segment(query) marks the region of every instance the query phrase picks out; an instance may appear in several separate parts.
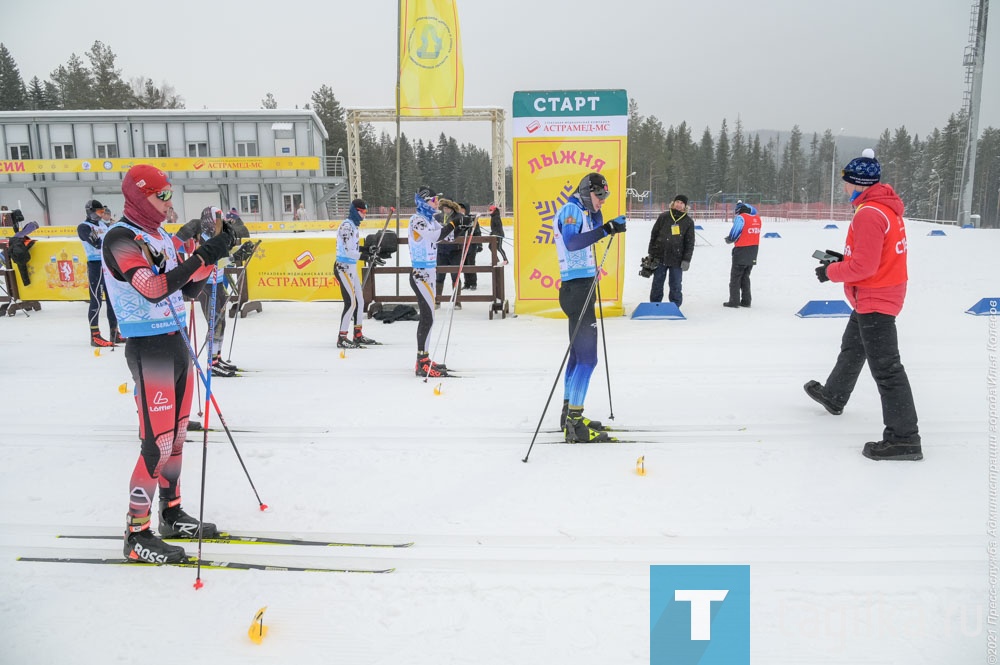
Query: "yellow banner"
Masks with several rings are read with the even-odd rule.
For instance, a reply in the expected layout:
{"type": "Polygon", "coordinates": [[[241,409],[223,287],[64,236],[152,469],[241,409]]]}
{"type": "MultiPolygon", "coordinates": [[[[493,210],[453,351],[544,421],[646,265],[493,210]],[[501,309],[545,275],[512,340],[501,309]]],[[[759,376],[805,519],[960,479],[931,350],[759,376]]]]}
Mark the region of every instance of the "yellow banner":
{"type": "Polygon", "coordinates": [[[464,77],[456,0],[400,0],[400,52],[399,73],[400,77],[399,116],[423,117],[458,116],[463,115],[464,77]]]}
{"type": "Polygon", "coordinates": [[[88,289],[87,258],[81,241],[66,239],[46,239],[35,240],[30,247],[30,259],[28,266],[30,285],[24,285],[16,268],[19,296],[23,300],[69,301],[89,300],[88,289]]]}
{"type": "MultiPolygon", "coordinates": [[[[514,139],[515,234],[515,282],[517,297],[515,308],[518,314],[525,313],[559,317],[564,316],[558,302],[560,277],[553,225],[559,209],[575,192],[586,173],[597,171],[607,178],[611,194],[602,207],[603,218],[607,221],[624,213],[626,137],[575,138],[514,139]]],[[[624,314],[622,301],[626,234],[621,234],[593,245],[596,263],[600,265],[610,240],[610,252],[604,262],[600,284],[604,315],[616,316],[624,314]]]]}
{"type": "Polygon", "coordinates": [[[301,157],[216,157],[194,158],[148,158],[73,160],[0,160],[0,174],[6,175],[22,173],[28,174],[49,173],[125,172],[137,164],[150,164],[166,172],[195,171],[193,172],[263,170],[305,170],[318,171],[320,167],[320,157],[303,156],[301,157]]]}
{"type": "Polygon", "coordinates": [[[335,237],[324,237],[304,238],[264,238],[247,267],[247,282],[249,299],[257,300],[321,301],[342,299],[337,281],[334,275],[337,242],[335,237]]]}

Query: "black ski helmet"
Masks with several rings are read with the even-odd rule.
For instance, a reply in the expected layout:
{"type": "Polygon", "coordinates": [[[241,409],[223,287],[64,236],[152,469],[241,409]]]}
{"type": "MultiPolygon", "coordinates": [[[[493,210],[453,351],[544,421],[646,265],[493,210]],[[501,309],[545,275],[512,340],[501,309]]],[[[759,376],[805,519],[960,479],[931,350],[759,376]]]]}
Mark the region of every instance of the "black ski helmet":
{"type": "Polygon", "coordinates": [[[738,200],[734,210],[735,214],[740,214],[743,212],[750,212],[750,207],[741,200],[738,200]]]}
{"type": "Polygon", "coordinates": [[[608,184],[606,178],[599,173],[593,172],[583,178],[578,188],[578,193],[583,204],[586,210],[591,213],[597,212],[592,209],[592,204],[590,194],[592,193],[598,197],[602,201],[607,199],[610,194],[608,184]]]}
{"type": "Polygon", "coordinates": [[[105,207],[99,200],[93,199],[95,200],[88,200],[85,204],[85,209],[88,219],[95,222],[100,221],[101,217],[97,210],[101,210],[105,207]]]}

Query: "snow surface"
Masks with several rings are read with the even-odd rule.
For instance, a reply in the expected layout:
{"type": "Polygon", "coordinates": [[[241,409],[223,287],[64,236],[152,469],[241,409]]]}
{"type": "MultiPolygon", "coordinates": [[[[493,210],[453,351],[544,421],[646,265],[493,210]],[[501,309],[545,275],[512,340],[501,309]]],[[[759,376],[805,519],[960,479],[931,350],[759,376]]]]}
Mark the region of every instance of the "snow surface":
{"type": "MultiPolygon", "coordinates": [[[[649,565],[733,562],[752,566],[752,654],[755,664],[904,663],[909,665],[984,662],[987,639],[988,337],[997,320],[963,313],[980,298],[1000,295],[996,271],[1000,232],[946,228],[946,237],[927,237],[930,224],[909,223],[910,295],[899,321],[900,344],[921,419],[924,462],[873,462],[860,455],[863,442],[881,438],[881,413],[876,388],[866,372],[845,414],[833,418],[803,395],[802,383],[825,379],[837,354],[845,319],[802,320],[793,315],[808,300],[842,298],[840,285],[816,283],[812,250],[841,248],[847,227],[826,231],[819,222],[765,222],[783,238],[763,240],[751,309],[725,310],[729,269],[728,224],[707,222],[685,282],[685,321],[605,320],[615,424],[655,427],[650,443],[534,446],[528,464],[522,462],[567,345],[566,321],[523,316],[489,321],[483,303],[455,312],[448,362],[470,377],[443,381],[441,394],[413,375],[415,323],[367,323],[365,332],[386,345],[340,356],[334,344],[341,303],[270,303],[238,324],[232,361],[258,372],[212,382],[224,414],[233,434],[268,511],[262,514],[225,434],[209,435],[206,516],[227,530],[293,537],[415,541],[405,550],[323,549],[205,545],[205,557],[317,566],[395,566],[389,575],[203,571],[204,589],[193,590],[194,571],[174,568],[108,567],[16,562],[17,555],[118,556],[121,541],[65,541],[55,534],[120,533],[127,505],[127,483],[137,455],[131,381],[121,349],[96,356],[87,344],[85,303],[44,303],[42,311],[0,322],[5,388],[0,435],[0,663],[160,663],[646,663],[649,659],[649,565]],[[246,637],[252,616],[264,604],[269,633],[260,646],[246,637]],[[638,456],[645,455],[647,476],[634,472],[638,456]]],[[[636,276],[652,222],[630,223],[626,304],[629,310],[647,298],[649,282],[636,276]]],[[[191,433],[184,465],[185,508],[197,512],[203,435],[191,433]]],[[[603,354],[586,403],[589,416],[606,420],[610,413],[603,354]]],[[[554,430],[561,400],[561,381],[542,429],[554,430]]]]}

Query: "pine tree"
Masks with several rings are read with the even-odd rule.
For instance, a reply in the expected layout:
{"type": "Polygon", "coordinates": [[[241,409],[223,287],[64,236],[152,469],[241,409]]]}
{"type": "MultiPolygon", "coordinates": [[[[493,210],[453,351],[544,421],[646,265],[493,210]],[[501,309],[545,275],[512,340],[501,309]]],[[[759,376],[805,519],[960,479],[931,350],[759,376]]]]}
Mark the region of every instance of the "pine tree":
{"type": "Polygon", "coordinates": [[[306,106],[316,113],[327,132],[329,138],[326,144],[326,154],[335,155],[340,148],[346,153],[347,149],[347,132],[344,109],[337,100],[331,88],[325,84],[311,94],[311,104],[306,106]]]}
{"type": "Polygon", "coordinates": [[[93,101],[88,108],[105,109],[122,109],[135,108],[137,103],[130,87],[121,77],[121,70],[115,67],[116,56],[110,48],[99,41],[95,41],[87,55],[91,66],[91,76],[94,88],[94,94],[93,101]]]}
{"type": "Polygon", "coordinates": [[[74,52],[66,65],[60,65],[50,76],[58,94],[59,107],[63,109],[83,109],[94,108],[98,102],[94,88],[91,74],[79,57],[74,52]]]}
{"type": "Polygon", "coordinates": [[[263,100],[261,100],[261,109],[277,109],[278,107],[277,101],[272,93],[268,92],[263,100]]]}
{"type": "Polygon", "coordinates": [[[48,97],[42,83],[36,75],[30,81],[27,89],[28,101],[28,108],[31,110],[48,110],[54,108],[53,102],[48,97]]]}
{"type": "Polygon", "coordinates": [[[732,192],[734,189],[734,183],[730,183],[729,172],[730,146],[728,137],[727,122],[723,119],[718,140],[716,146],[716,155],[715,164],[717,176],[720,184],[720,188],[727,192],[732,192]]]}
{"type": "Polygon", "coordinates": [[[28,109],[28,99],[25,86],[17,65],[14,59],[4,44],[0,43],[0,110],[13,111],[28,109]]]}

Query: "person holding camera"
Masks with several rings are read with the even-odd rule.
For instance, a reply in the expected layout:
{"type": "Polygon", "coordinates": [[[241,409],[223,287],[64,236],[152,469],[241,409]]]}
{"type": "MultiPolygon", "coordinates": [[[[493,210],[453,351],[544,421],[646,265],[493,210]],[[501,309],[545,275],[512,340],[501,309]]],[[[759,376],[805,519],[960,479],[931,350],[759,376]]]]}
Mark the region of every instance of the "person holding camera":
{"type": "Polygon", "coordinates": [[[729,300],[723,303],[724,308],[751,307],[751,293],[750,274],[757,260],[761,229],[761,219],[756,209],[740,200],[736,203],[733,224],[729,234],[724,239],[727,244],[733,244],[731,273],[729,287],[729,300]]]}
{"type": "Polygon", "coordinates": [[[482,237],[482,231],[474,216],[469,213],[469,205],[465,203],[458,203],[459,213],[464,219],[455,238],[461,241],[459,257],[461,258],[461,252],[464,247],[464,243],[469,242],[468,247],[465,251],[465,259],[463,265],[463,288],[474,292],[478,286],[478,273],[471,271],[465,271],[464,267],[475,266],[476,262],[476,256],[483,248],[483,244],[469,241],[467,237],[482,237]]]}
{"type": "Polygon", "coordinates": [[[506,266],[508,263],[508,258],[504,249],[503,244],[505,234],[500,209],[494,204],[489,207],[490,217],[490,223],[491,235],[497,237],[497,250],[500,255],[502,263],[498,263],[496,267],[506,266]]]}
{"type": "Polygon", "coordinates": [[[919,460],[923,458],[914,400],[908,377],[900,359],[895,316],[902,310],[907,288],[907,241],[903,216],[904,204],[891,186],[881,182],[881,169],[872,149],[865,149],[861,156],[850,161],[842,171],[844,190],[856,208],[847,235],[843,256],[833,252],[815,271],[819,282],[843,282],[846,298],[854,309],[843,334],[839,356],[825,384],[812,380],[803,385],[805,392],[833,415],[841,415],[867,361],[881,398],[884,427],[881,441],[865,443],[862,454],[873,460],[919,460]]]}
{"type": "Polygon", "coordinates": [[[362,321],[365,311],[364,298],[357,265],[360,259],[369,262],[382,260],[374,253],[375,247],[367,248],[362,252],[360,245],[359,228],[367,213],[367,206],[364,200],[358,198],[351,202],[348,217],[339,226],[335,268],[335,275],[339,284],[344,306],[337,343],[337,347],[346,349],[363,348],[367,345],[378,345],[377,341],[364,335],[362,331],[362,321]],[[353,337],[347,337],[353,323],[353,337]]]}
{"type": "Polygon", "coordinates": [[[105,234],[102,251],[105,285],[118,314],[120,329],[126,338],[125,357],[135,384],[135,398],[139,414],[140,454],[131,476],[124,554],[129,561],[156,563],[176,562],[186,559],[184,548],[163,542],[162,537],[197,538],[200,531],[204,538],[214,538],[218,532],[214,524],[200,522],[182,509],[180,483],[183,447],[187,430],[193,387],[191,352],[180,332],[186,328],[184,297],[195,298],[218,260],[228,255],[236,240],[225,228],[202,244],[184,263],[179,263],[172,237],[161,227],[172,205],[172,188],[166,174],[151,165],[138,164],[129,169],[121,183],[125,201],[123,217],[105,234]],[[159,492],[159,538],[149,529],[153,497],[159,492]]]}
{"type": "Polygon", "coordinates": [[[672,202],[669,209],[660,215],[654,223],[651,233],[648,249],[648,255],[659,262],[653,273],[650,295],[650,302],[662,302],[664,293],[664,281],[669,283],[668,300],[680,307],[683,301],[682,286],[683,272],[689,269],[695,244],[695,233],[693,221],[687,213],[688,197],[679,193],[672,202]]]}
{"type": "Polygon", "coordinates": [[[599,422],[584,418],[583,410],[591,376],[597,364],[597,325],[595,316],[597,265],[593,245],[605,237],[626,232],[626,220],[623,215],[605,223],[600,209],[610,194],[606,177],[595,172],[584,177],[576,191],[558,211],[554,223],[556,247],[560,272],[559,303],[569,322],[570,347],[564,378],[564,398],[560,424],[567,442],[605,442],[611,439],[599,422]]]}

